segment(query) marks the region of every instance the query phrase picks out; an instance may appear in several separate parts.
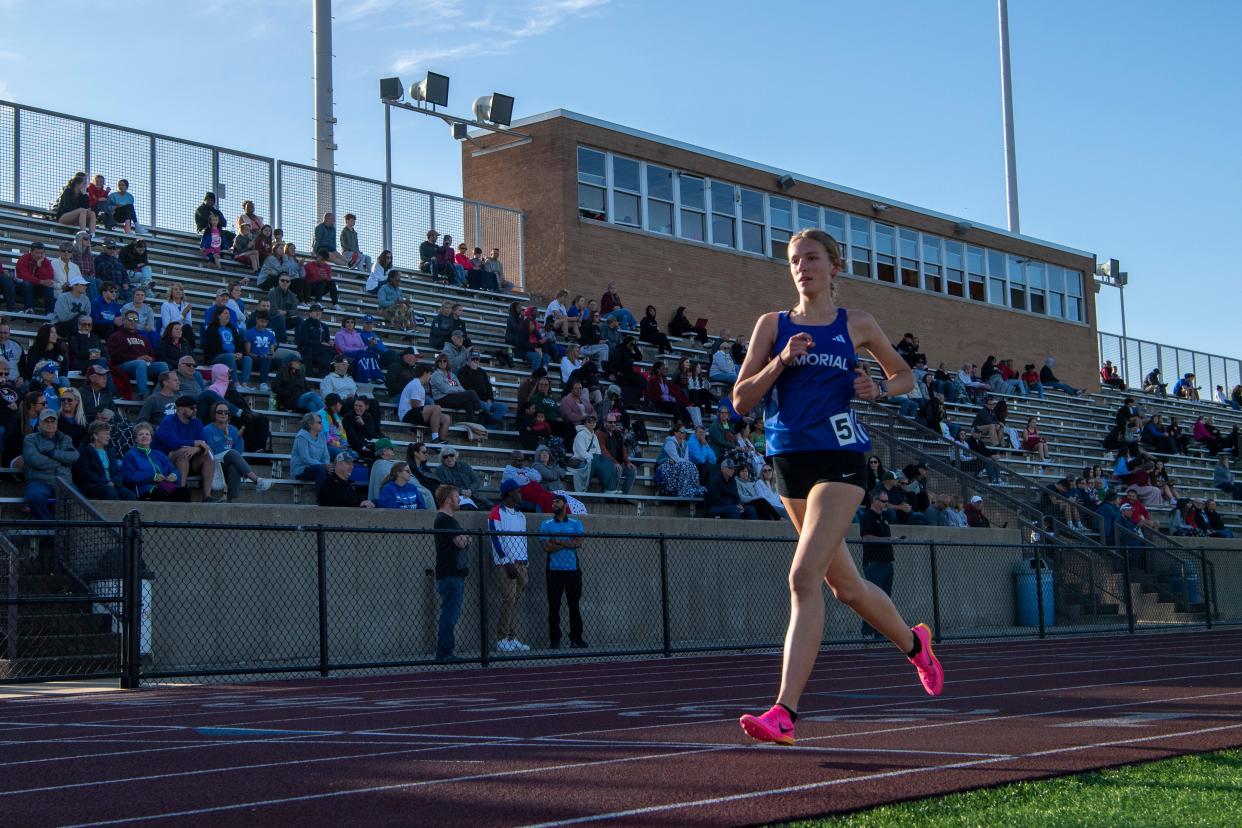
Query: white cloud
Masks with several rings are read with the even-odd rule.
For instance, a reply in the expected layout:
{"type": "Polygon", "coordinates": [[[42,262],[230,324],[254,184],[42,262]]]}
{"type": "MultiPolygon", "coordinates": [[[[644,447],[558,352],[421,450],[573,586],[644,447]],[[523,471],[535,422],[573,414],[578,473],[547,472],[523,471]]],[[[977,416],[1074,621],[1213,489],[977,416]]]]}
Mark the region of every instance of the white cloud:
{"type": "MultiPolygon", "coordinates": [[[[611,0],[529,0],[507,3],[490,3],[469,16],[459,0],[434,0],[421,8],[417,20],[407,19],[400,23],[390,18],[388,25],[415,24],[427,31],[468,28],[485,36],[488,55],[503,54],[511,51],[523,41],[546,34],[571,19],[588,16],[608,4],[611,0]],[[445,7],[445,14],[434,11],[438,7],[445,7]]],[[[479,52],[477,44],[461,45],[415,49],[398,55],[390,66],[394,72],[405,73],[479,52]]],[[[393,11],[398,8],[396,0],[359,0],[359,5],[367,7],[367,16],[384,11],[393,11]]]]}

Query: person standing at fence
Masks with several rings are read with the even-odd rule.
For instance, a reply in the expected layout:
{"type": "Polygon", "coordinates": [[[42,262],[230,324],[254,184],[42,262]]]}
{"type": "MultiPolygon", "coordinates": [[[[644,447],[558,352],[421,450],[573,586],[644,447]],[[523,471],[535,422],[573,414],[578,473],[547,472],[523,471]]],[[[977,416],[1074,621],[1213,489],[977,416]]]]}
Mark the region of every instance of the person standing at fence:
{"type": "Polygon", "coordinates": [[[765,314],[758,319],[731,398],[736,411],[744,415],[764,403],[767,450],[777,474],[778,492],[800,536],[789,574],[791,612],[784,650],[781,687],[774,706],[760,716],[746,714],[739,719],[744,732],[759,741],[793,745],[797,705],[817,657],[826,619],[821,583],[826,580],[836,597],[889,639],[910,659],[929,695],[941,693],[944,673],[931,648],[931,630],[924,624],[909,628],[884,591],[860,577],[843,537],[863,498],[869,437],[850,408],[851,399],[881,400],[913,389],[913,374],[870,313],[837,307],[833,289],[843,261],[836,241],[824,231],[809,229],[795,234],[788,244],[790,271],[800,299],[791,310],[765,314]],[[883,369],[887,382],[875,382],[860,363],[855,350],[868,350],[883,369]]]}
{"type": "Polygon", "coordinates": [[[531,648],[519,640],[515,633],[515,611],[528,583],[528,560],[525,516],[517,509],[521,500],[520,487],[515,479],[504,479],[500,485],[501,502],[490,511],[488,523],[491,534],[492,557],[501,598],[497,624],[497,650],[503,652],[527,651],[531,648]]]}
{"type": "MultiPolygon", "coordinates": [[[[894,573],[894,554],[892,542],[876,540],[891,538],[891,528],[886,516],[889,507],[888,495],[882,488],[873,497],[870,505],[863,513],[859,521],[860,536],[863,540],[863,576],[867,581],[880,587],[891,598],[894,573]]],[[[861,626],[861,637],[871,640],[879,640],[883,637],[864,619],[861,626]]]]}
{"type": "Polygon", "coordinates": [[[468,551],[471,539],[455,517],[458,505],[459,493],[455,486],[444,484],[437,487],[434,495],[437,511],[433,526],[435,533],[436,559],[435,572],[437,592],[441,600],[437,632],[436,661],[451,662],[460,660],[455,654],[455,631],[461,612],[464,595],[464,581],[469,572],[468,551]]]}
{"type": "Polygon", "coordinates": [[[546,578],[550,648],[559,648],[561,639],[560,608],[563,595],[568,604],[571,646],[577,648],[589,647],[583,636],[583,624],[580,609],[582,590],[582,575],[578,555],[583,543],[584,527],[578,519],[569,516],[567,498],[560,493],[552,497],[553,516],[541,523],[539,540],[547,555],[546,578]]]}

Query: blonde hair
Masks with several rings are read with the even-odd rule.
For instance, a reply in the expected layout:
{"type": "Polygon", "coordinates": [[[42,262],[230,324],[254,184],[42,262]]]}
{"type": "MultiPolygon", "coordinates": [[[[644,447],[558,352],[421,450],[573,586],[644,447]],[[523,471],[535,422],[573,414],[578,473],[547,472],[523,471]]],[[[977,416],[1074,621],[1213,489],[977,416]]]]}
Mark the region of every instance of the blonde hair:
{"type": "Polygon", "coordinates": [[[795,242],[803,239],[816,241],[824,247],[830,260],[835,264],[839,266],[843,264],[839,243],[828,232],[814,228],[807,228],[796,233],[789,239],[788,247],[792,247],[795,242]]]}
{"type": "Polygon", "coordinates": [[[182,283],[174,282],[167,286],[166,295],[167,299],[172,300],[175,292],[180,291],[183,299],[184,297],[184,287],[182,283]]]}

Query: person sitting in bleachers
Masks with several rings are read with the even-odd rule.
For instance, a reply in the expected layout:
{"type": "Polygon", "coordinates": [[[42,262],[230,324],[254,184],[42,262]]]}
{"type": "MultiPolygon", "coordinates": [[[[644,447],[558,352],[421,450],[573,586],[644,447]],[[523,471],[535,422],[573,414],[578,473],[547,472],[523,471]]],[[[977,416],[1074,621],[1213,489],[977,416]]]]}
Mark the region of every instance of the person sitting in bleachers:
{"type": "Polygon", "coordinates": [[[149,263],[146,242],[141,239],[137,239],[120,248],[118,255],[118,260],[127,272],[127,281],[130,286],[149,285],[153,276],[149,263]]]}
{"type": "MultiPolygon", "coordinates": [[[[412,425],[417,429],[426,426],[431,432],[431,442],[435,444],[446,440],[451,422],[451,417],[442,411],[441,406],[426,401],[430,370],[427,365],[413,362],[408,352],[404,358],[410,361],[409,379],[400,392],[397,407],[397,418],[412,425]]],[[[394,366],[394,372],[403,366],[394,366]]]]}
{"type": "Polygon", "coordinates": [[[308,315],[298,327],[295,340],[298,350],[306,366],[307,374],[314,377],[322,377],[330,368],[333,355],[333,349],[330,344],[332,340],[328,326],[322,320],[323,306],[314,302],[309,308],[308,315]]]}
{"type": "Polygon", "coordinates": [[[181,484],[185,482],[168,456],[152,446],[154,429],[149,423],[141,422],[134,427],[134,445],[127,451],[122,460],[122,482],[134,492],[140,500],[189,503],[191,498],[191,491],[181,484]]]}
{"type": "Polygon", "coordinates": [[[1211,416],[1200,415],[1196,420],[1193,426],[1193,433],[1194,439],[1206,448],[1210,456],[1215,456],[1222,452],[1232,453],[1236,459],[1239,453],[1238,430],[1236,424],[1229,436],[1224,435],[1216,427],[1211,416]]]}
{"type": "Polygon", "coordinates": [[[333,370],[322,379],[319,386],[319,391],[325,398],[331,394],[335,394],[342,400],[352,400],[357,394],[357,385],[354,379],[349,375],[350,363],[348,357],[343,354],[338,354],[333,363],[333,370]]]}
{"type": "Polygon", "coordinates": [[[388,271],[385,281],[378,288],[376,303],[381,315],[389,326],[408,333],[413,333],[415,329],[411,304],[404,298],[400,284],[401,273],[394,269],[388,271]]]}
{"type": "Polygon", "coordinates": [[[1023,383],[1029,393],[1034,393],[1041,399],[1045,398],[1044,388],[1039,379],[1039,372],[1036,371],[1033,363],[1029,363],[1024,366],[1023,371],[1019,378],[1023,383]]]}
{"type": "Polygon", "coordinates": [[[618,494],[616,468],[604,455],[596,432],[597,416],[589,412],[578,426],[573,443],[572,456],[581,462],[579,466],[570,470],[574,491],[587,491],[592,478],[598,479],[603,493],[618,494]]]}
{"type": "Polygon", "coordinates": [[[59,294],[56,300],[54,308],[55,325],[59,336],[63,338],[69,338],[76,332],[80,318],[90,322],[91,301],[86,294],[87,283],[83,277],[75,274],[71,279],[68,290],[59,294]]]}
{"type": "Polygon", "coordinates": [[[606,319],[613,316],[617,318],[623,330],[630,331],[635,330],[638,326],[637,318],[624,306],[618,293],[616,283],[610,281],[607,285],[606,290],[600,300],[600,313],[606,319]]]}
{"type": "Polygon", "coordinates": [[[317,495],[317,504],[322,507],[360,508],[375,508],[375,503],[366,498],[364,493],[352,479],[353,467],[358,458],[351,450],[344,450],[339,453],[319,485],[317,495]]]}
{"type": "Polygon", "coordinates": [[[277,349],[279,340],[275,332],[268,327],[270,316],[268,310],[261,308],[252,315],[253,323],[243,335],[243,348],[245,357],[249,359],[254,370],[258,391],[265,393],[270,390],[268,379],[273,365],[278,363],[277,349]]]}
{"type": "Polygon", "coordinates": [[[130,501],[137,500],[136,494],[123,485],[121,460],[111,446],[111,428],[107,422],[93,421],[88,428],[89,442],[79,447],[79,456],[73,467],[74,486],[87,498],[94,500],[130,501]]]}
{"type": "Polygon", "coordinates": [[[132,235],[140,230],[137,219],[134,196],[129,191],[129,180],[121,178],[117,182],[117,189],[109,194],[107,198],[108,209],[113,223],[122,225],[123,231],[126,235],[132,235]]]}
{"type": "Polygon", "coordinates": [[[760,492],[757,479],[753,475],[750,466],[742,464],[736,467],[734,481],[740,502],[743,507],[754,508],[758,520],[771,520],[778,521],[784,518],[760,492]]]}
{"type": "Polygon", "coordinates": [[[1154,451],[1165,454],[1174,455],[1179,453],[1175,441],[1171,438],[1162,422],[1161,415],[1157,413],[1152,415],[1143,428],[1140,439],[1140,443],[1149,447],[1154,451]]]}
{"type": "Polygon", "coordinates": [[[121,307],[122,316],[131,310],[138,314],[138,324],[136,330],[146,339],[153,349],[157,346],[158,341],[155,312],[146,302],[147,297],[145,288],[135,288],[132,292],[132,300],[121,307]]]}
{"type": "Polygon", "coordinates": [[[719,472],[709,483],[704,499],[706,516],[715,518],[757,520],[759,517],[753,505],[742,503],[738,490],[735,474],[736,470],[733,461],[726,458],[721,463],[719,472]]]}
{"type": "Polygon", "coordinates": [[[696,327],[685,315],[686,306],[679,306],[669,323],[668,330],[670,335],[681,337],[691,337],[703,344],[707,343],[709,336],[705,326],[696,327]]]}
{"type": "Polygon", "coordinates": [[[352,213],[346,213],[344,217],[345,226],[340,233],[340,242],[341,254],[347,267],[369,271],[371,267],[371,258],[361,252],[358,235],[355,226],[357,219],[356,215],[352,213]]]}
{"type": "Polygon", "coordinates": [[[490,254],[484,261],[483,268],[488,275],[484,281],[484,289],[498,292],[510,290],[515,287],[514,283],[506,280],[504,274],[503,263],[500,258],[500,248],[493,247],[490,254]]]}
{"type": "Polygon", "coordinates": [[[232,260],[240,265],[253,275],[258,275],[264,257],[256,246],[259,238],[259,231],[248,227],[245,231],[238,232],[230,249],[232,260]]]}
{"type": "Polygon", "coordinates": [[[452,332],[456,327],[453,311],[453,304],[449,301],[443,301],[437,313],[431,320],[429,330],[429,344],[433,350],[439,351],[449,339],[452,332]]]}
{"type": "Polygon", "coordinates": [[[456,265],[455,260],[456,251],[453,242],[452,236],[446,234],[436,254],[436,265],[439,276],[439,281],[443,284],[452,284],[462,288],[466,285],[464,272],[456,265]]]}
{"type": "Polygon", "coordinates": [[[363,341],[368,355],[373,356],[378,368],[379,375],[371,376],[370,369],[377,367],[369,365],[365,366],[355,365],[355,376],[359,381],[372,382],[383,382],[384,378],[382,374],[400,359],[400,352],[388,349],[379,334],[374,330],[375,318],[368,313],[360,319],[361,327],[359,334],[363,341]],[[368,372],[366,376],[361,373],[365,368],[368,372]]]}
{"type": "Polygon", "coordinates": [[[921,357],[925,363],[927,358],[920,350],[920,343],[918,338],[911,332],[906,332],[903,336],[902,340],[894,345],[894,349],[912,368],[921,357]]]}
{"type": "Polygon", "coordinates": [[[709,374],[710,381],[731,385],[737,380],[737,366],[732,356],[732,340],[724,340],[711,359],[711,366],[709,374]]]}
{"type": "Polygon", "coordinates": [[[435,402],[442,407],[465,409],[466,421],[477,422],[487,419],[482,402],[474,392],[465,390],[456,375],[451,369],[447,357],[440,353],[436,358],[433,372],[430,378],[428,389],[435,402]]]}
{"type": "Polygon", "coordinates": [[[75,225],[94,236],[98,217],[90,207],[89,197],[86,192],[88,184],[86,174],[79,172],[69,180],[56,203],[54,211],[58,224],[71,226],[75,225]]]}
{"type": "Polygon", "coordinates": [[[349,447],[365,459],[373,456],[375,452],[375,444],[382,439],[386,439],[380,427],[380,421],[374,409],[374,400],[364,396],[354,396],[351,402],[351,411],[342,417],[349,447]]]}
{"type": "Polygon", "coordinates": [[[42,242],[36,241],[30,244],[29,250],[18,258],[15,268],[16,279],[13,292],[6,291],[10,310],[14,309],[14,297],[20,289],[22,300],[21,304],[25,313],[33,313],[37,301],[48,313],[52,311],[55,299],[54,293],[55,277],[52,265],[45,254],[45,247],[42,242]]]}
{"type": "Polygon", "coordinates": [[[354,317],[347,317],[342,320],[342,324],[333,338],[334,349],[338,355],[345,356],[349,363],[366,350],[366,346],[356,328],[356,321],[354,317]]]}
{"type": "Polygon", "coordinates": [[[1233,531],[1227,528],[1224,523],[1223,518],[1217,510],[1217,501],[1210,497],[1205,500],[1202,513],[1209,535],[1213,537],[1235,538],[1233,531]]]}
{"type": "Polygon", "coordinates": [[[224,231],[217,211],[209,215],[207,228],[202,231],[199,247],[208,267],[215,269],[221,269],[221,255],[226,245],[224,231]]]}
{"type": "Polygon", "coordinates": [[[674,421],[664,442],[657,460],[656,479],[661,492],[683,498],[698,499],[704,496],[705,490],[700,483],[699,470],[690,458],[688,442],[684,424],[674,421]]]}
{"type": "Polygon", "coordinates": [[[1052,388],[1063,392],[1072,396],[1078,396],[1084,392],[1067,384],[1060,381],[1056,376],[1053,371],[1056,359],[1051,356],[1046,358],[1045,364],[1040,371],[1040,381],[1045,388],[1052,388]]]}
{"type": "Polygon", "coordinates": [[[68,435],[58,430],[58,414],[50,409],[45,409],[38,414],[36,430],[26,435],[22,443],[22,455],[24,463],[26,485],[25,502],[35,520],[52,520],[53,516],[47,505],[55,495],[57,479],[72,487],[73,483],[72,469],[80,455],[68,435]]]}
{"type": "Polygon", "coordinates": [[[644,318],[640,321],[639,326],[640,331],[639,340],[643,342],[657,346],[659,354],[671,353],[673,349],[666,335],[660,331],[656,314],[656,308],[649,304],[645,310],[644,318]]]}
{"type": "Polygon", "coordinates": [[[1197,385],[1195,373],[1185,373],[1175,384],[1172,392],[1173,396],[1180,399],[1198,401],[1200,398],[1199,393],[1200,389],[1197,385]]]}
{"type": "Polygon", "coordinates": [[[427,232],[425,240],[419,246],[420,271],[435,278],[439,277],[438,258],[439,246],[437,242],[439,234],[436,230],[432,229],[427,232]]]}
{"type": "Polygon", "coordinates": [[[328,251],[320,249],[315,252],[315,258],[304,265],[303,270],[305,274],[305,300],[312,302],[320,302],[326,293],[329,297],[335,310],[341,310],[338,287],[334,279],[328,251]]]}
{"type": "Polygon", "coordinates": [[[458,451],[454,446],[446,446],[440,450],[441,464],[435,469],[435,477],[444,484],[456,486],[461,494],[462,506],[465,510],[474,510],[485,511],[491,508],[491,503],[480,494],[484,482],[470,465],[459,458],[458,451]]]}
{"type": "Polygon", "coordinates": [[[329,452],[326,437],[323,432],[323,422],[317,414],[307,412],[301,420],[293,442],[290,458],[290,471],[294,480],[315,483],[317,487],[322,484],[333,464],[329,452]]]}
{"type": "Polygon", "coordinates": [[[366,292],[373,295],[377,294],[381,287],[388,279],[388,274],[393,266],[392,252],[384,249],[377,257],[375,263],[371,268],[364,286],[366,292]]]}
{"type": "Polygon", "coordinates": [[[387,397],[392,400],[398,397],[415,374],[418,364],[419,351],[413,346],[408,346],[399,352],[396,360],[390,363],[384,375],[384,385],[387,397]]]}
{"type": "Polygon", "coordinates": [[[192,471],[200,474],[203,503],[217,503],[220,499],[211,494],[216,462],[204,437],[202,422],[196,417],[197,399],[184,394],[176,399],[174,414],[164,418],[155,429],[154,448],[164,453],[177,469],[180,481],[186,481],[192,471]]]}
{"type": "Polygon", "coordinates": [[[523,311],[517,334],[515,348],[515,356],[520,359],[525,359],[531,366],[533,370],[537,370],[543,366],[550,365],[555,352],[555,338],[553,334],[545,332],[537,318],[537,308],[528,305],[523,311]]]}
{"type": "Polygon", "coordinates": [[[489,424],[500,426],[508,412],[507,406],[496,399],[490,377],[481,364],[481,355],[476,349],[468,352],[466,364],[458,371],[458,378],[465,390],[474,392],[482,402],[489,424]]]}
{"type": "Polygon", "coordinates": [[[114,225],[112,210],[108,202],[110,190],[106,185],[106,179],[104,175],[98,173],[90,181],[86,189],[89,208],[94,211],[98,219],[103,221],[106,229],[111,230],[114,225]]]}
{"type": "Polygon", "coordinates": [[[81,392],[83,403],[83,412],[87,421],[94,420],[98,411],[105,408],[113,408],[115,405],[113,392],[108,388],[109,370],[104,364],[90,364],[84,370],[86,377],[86,383],[81,392]]]}
{"type": "Polygon", "coordinates": [[[271,488],[272,484],[270,480],[261,477],[253,471],[241,453],[242,441],[237,428],[230,423],[230,408],[226,402],[219,402],[211,408],[212,420],[203,430],[204,439],[209,447],[215,462],[222,467],[226,488],[226,502],[234,502],[238,498],[242,481],[247,480],[255,484],[257,492],[264,492],[271,488]]]}
{"type": "Polygon", "coordinates": [[[1230,396],[1230,405],[1236,410],[1242,410],[1242,384],[1237,384],[1232,390],[1230,396]]]}
{"type": "Polygon", "coordinates": [[[477,278],[473,272],[474,264],[468,254],[468,250],[467,246],[464,242],[457,244],[453,259],[455,267],[464,280],[464,285],[473,288],[477,288],[478,283],[477,278]]]}
{"type": "Polygon", "coordinates": [[[380,482],[379,498],[374,501],[378,508],[387,509],[422,510],[429,509],[428,505],[421,495],[420,488],[408,464],[402,461],[396,461],[380,482]]]}
{"type": "Polygon", "coordinates": [[[24,354],[24,350],[21,344],[12,338],[12,330],[8,322],[0,317],[0,358],[8,362],[14,378],[19,376],[18,370],[24,354]]]}
{"type": "Polygon", "coordinates": [[[1167,395],[1167,384],[1162,380],[1160,368],[1157,367],[1152,369],[1144,378],[1142,388],[1145,393],[1157,395],[1162,397],[1167,395]]]}
{"type": "Polygon", "coordinates": [[[216,198],[213,192],[206,192],[203,201],[195,210],[194,217],[196,232],[202,234],[212,226],[210,219],[213,214],[216,218],[216,225],[223,235],[222,246],[232,246],[234,234],[227,229],[228,225],[226,218],[216,206],[216,198]]]}
{"type": "Polygon", "coordinates": [[[1125,382],[1121,377],[1116,368],[1110,360],[1106,360],[1100,370],[1101,383],[1122,391],[1126,390],[1127,386],[1125,382]]]}
{"type": "Polygon", "coordinates": [[[1021,380],[1017,372],[1013,367],[1013,363],[1012,359],[999,360],[997,367],[999,373],[1010,392],[1018,396],[1026,396],[1027,392],[1026,385],[1021,380]]]}
{"type": "Polygon", "coordinates": [[[460,330],[453,330],[448,341],[441,347],[441,354],[448,359],[450,369],[455,372],[460,370],[467,362],[470,350],[465,344],[465,332],[460,330]]]}
{"type": "Polygon", "coordinates": [[[322,410],[323,406],[323,398],[310,388],[303,373],[301,357],[292,357],[282,366],[271,385],[272,394],[276,397],[279,408],[286,411],[306,413],[322,410]]]}
{"type": "Polygon", "coordinates": [[[217,310],[204,332],[202,346],[205,360],[212,364],[225,365],[235,372],[239,370],[240,362],[240,377],[239,390],[246,393],[256,390],[247,385],[253,364],[251,358],[244,353],[245,342],[241,334],[233,323],[233,315],[229,308],[223,307],[217,310]]]}
{"type": "Polygon", "coordinates": [[[108,356],[110,364],[135,380],[137,396],[142,398],[147,396],[149,389],[149,378],[169,369],[166,363],[158,361],[150,344],[137,330],[138,314],[132,310],[123,316],[123,328],[113,333],[107,341],[108,356]]]}

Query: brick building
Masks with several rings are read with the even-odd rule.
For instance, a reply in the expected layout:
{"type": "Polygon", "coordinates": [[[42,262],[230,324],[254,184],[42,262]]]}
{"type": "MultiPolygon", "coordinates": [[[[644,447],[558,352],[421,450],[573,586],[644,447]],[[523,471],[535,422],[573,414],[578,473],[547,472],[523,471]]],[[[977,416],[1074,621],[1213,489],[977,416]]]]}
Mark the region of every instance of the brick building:
{"type": "Polygon", "coordinates": [[[723,327],[747,336],[758,313],[790,306],[797,300],[783,252],[790,233],[809,226],[822,227],[841,242],[849,273],[839,284],[839,303],[869,309],[895,342],[906,331],[917,333],[929,358],[955,368],[965,361],[981,363],[988,354],[1041,365],[1046,355],[1056,355],[1059,378],[1080,387],[1098,384],[1093,254],[912,206],[559,109],[519,121],[513,127],[532,136],[532,142],[502,149],[487,149],[513,139],[490,135],[462,144],[463,196],[525,211],[525,265],[528,291],[549,298],[561,287],[597,299],[614,279],[627,306],[640,318],[646,304],[655,305],[663,327],[678,305],[686,305],[688,318],[707,317],[712,333],[723,327]]]}

